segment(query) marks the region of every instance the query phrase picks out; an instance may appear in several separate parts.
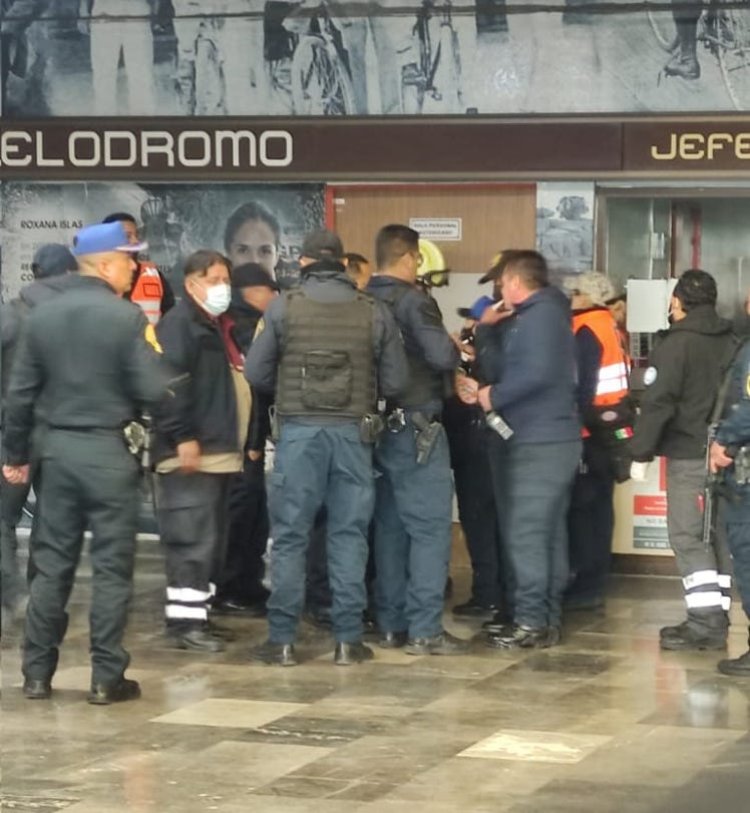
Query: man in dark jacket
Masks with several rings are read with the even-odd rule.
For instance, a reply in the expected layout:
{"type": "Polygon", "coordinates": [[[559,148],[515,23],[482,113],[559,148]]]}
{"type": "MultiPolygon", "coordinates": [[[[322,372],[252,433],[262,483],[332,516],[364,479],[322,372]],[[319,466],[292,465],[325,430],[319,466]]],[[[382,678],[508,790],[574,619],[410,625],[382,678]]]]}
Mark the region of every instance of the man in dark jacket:
{"type": "Polygon", "coordinates": [[[372,446],[376,439],[374,415],[378,396],[393,397],[407,385],[407,368],[397,328],[388,310],[364,293],[345,275],[342,243],[336,235],[324,230],[307,235],[302,250],[303,283],[299,289],[288,292],[273,302],[265,314],[265,327],[257,336],[247,356],[245,372],[255,391],[275,395],[275,406],[280,425],[273,472],[269,481],[269,505],[273,542],[271,557],[272,594],[268,602],[269,639],[251,653],[254,659],[287,666],[296,664],[294,645],[298,620],[304,604],[305,560],[314,519],[323,504],[327,507],[328,564],[333,595],[332,624],[336,641],[335,664],[348,665],[372,658],[372,651],[362,643],[362,615],[366,605],[365,572],[368,552],[367,531],[373,507],[372,446]]]}
{"type": "Polygon", "coordinates": [[[654,348],[644,378],[646,386],[630,449],[636,462],[651,461],[657,454],[667,458],[667,518],[669,538],[683,582],[688,619],[678,625],[661,628],[662,649],[720,649],[726,645],[728,625],[727,616],[731,564],[723,534],[717,535],[713,549],[703,544],[701,500],[706,476],[705,461],[708,426],[718,389],[736,346],[730,323],[716,314],[717,287],[714,278],[703,270],[691,269],[683,273],[675,287],[671,301],[672,325],[654,348]]]}
{"type": "MultiPolygon", "coordinates": [[[[213,612],[254,616],[265,616],[265,603],[269,593],[262,584],[263,559],[269,532],[264,471],[264,449],[270,430],[268,415],[269,399],[254,392],[250,431],[246,446],[242,473],[234,479],[229,500],[229,525],[226,559],[212,607],[213,612]]],[[[251,345],[259,322],[268,306],[278,294],[279,285],[263,267],[255,263],[249,263],[235,268],[232,273],[232,303],[227,313],[234,323],[233,334],[242,352],[246,355],[251,345]]]]}
{"type": "Polygon", "coordinates": [[[92,681],[89,703],[103,704],[134,699],[141,695],[137,682],[123,677],[130,659],[122,643],[132,589],[140,467],[126,447],[122,428],[167,394],[168,382],[158,358],[144,338],[146,323],[140,311],[119,298],[128,290],[134,262],[120,224],[95,225],[80,230],[74,246],[81,272],[68,292],[35,308],[27,321],[12,373],[5,414],[3,474],[10,483],[28,482],[32,434],[37,414],[43,415],[44,437],[39,450],[43,506],[33,544],[34,569],[30,581],[23,647],[24,695],[32,700],[48,698],[67,624],[66,608],[81,551],[84,530],[90,526],[93,536],[90,549],[93,572],[91,612],[92,681]]]}
{"type": "Polygon", "coordinates": [[[484,378],[490,385],[477,390],[477,384],[465,379],[458,394],[468,402],[477,401],[487,413],[494,412],[506,421],[513,433],[503,448],[493,448],[497,509],[502,523],[502,535],[515,576],[514,623],[489,634],[488,645],[499,648],[552,646],[560,641],[561,602],[568,575],[566,516],[572,484],[581,453],[580,426],[576,405],[576,359],[568,302],[560,291],[550,286],[546,260],[535,251],[518,251],[506,265],[501,276],[502,298],[514,311],[508,319],[478,331],[479,360],[484,378]]]}
{"type": "Polygon", "coordinates": [[[436,302],[416,286],[417,272],[422,262],[418,233],[404,224],[388,224],[376,236],[376,273],[367,289],[392,310],[401,332],[409,368],[409,385],[386,403],[388,431],[383,434],[375,454],[375,465],[381,475],[377,480],[374,518],[375,590],[376,615],[381,634],[380,647],[405,647],[408,655],[452,655],[466,651],[465,643],[446,632],[442,625],[443,604],[451,551],[451,510],[453,493],[448,442],[442,420],[443,399],[446,394],[446,377],[451,378],[459,363],[459,350],[446,330],[436,302]]]}
{"type": "MultiPolygon", "coordinates": [[[[35,281],[23,288],[16,299],[0,306],[0,327],[2,331],[2,356],[0,362],[0,374],[2,382],[2,407],[3,411],[14,357],[23,324],[27,317],[37,305],[60,294],[71,287],[77,280],[69,274],[78,270],[76,259],[65,246],[57,244],[47,244],[40,247],[34,255],[31,266],[35,281]]],[[[24,589],[18,565],[16,528],[21,519],[23,507],[28,498],[34,477],[32,473],[27,484],[12,485],[0,477],[0,562],[2,569],[2,606],[14,613],[24,589]]],[[[0,410],[0,426],[2,426],[2,414],[0,410]]]]}
{"type": "Polygon", "coordinates": [[[224,648],[222,639],[208,624],[208,607],[223,568],[226,547],[229,489],[234,475],[242,471],[251,407],[251,394],[242,374],[242,354],[233,337],[231,320],[225,315],[231,300],[229,260],[214,251],[197,251],[185,263],[185,297],[158,323],[156,332],[165,359],[177,374],[189,378],[189,385],[157,415],[154,453],[157,473],[157,513],[161,535],[166,551],[167,589],[165,613],[168,633],[176,647],[201,652],[217,652],[224,648]]]}

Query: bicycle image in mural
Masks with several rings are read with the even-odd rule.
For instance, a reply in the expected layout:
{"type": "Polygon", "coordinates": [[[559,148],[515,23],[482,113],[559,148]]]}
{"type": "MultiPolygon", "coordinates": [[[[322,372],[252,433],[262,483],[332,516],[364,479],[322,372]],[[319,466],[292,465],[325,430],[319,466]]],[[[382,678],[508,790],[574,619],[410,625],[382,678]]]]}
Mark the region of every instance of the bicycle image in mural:
{"type": "Polygon", "coordinates": [[[529,0],[523,3],[491,0],[219,0],[210,4],[197,0],[1,0],[2,114],[11,119],[56,116],[316,116],[699,112],[750,109],[750,0],[606,0],[602,4],[579,0],[529,0]]]}

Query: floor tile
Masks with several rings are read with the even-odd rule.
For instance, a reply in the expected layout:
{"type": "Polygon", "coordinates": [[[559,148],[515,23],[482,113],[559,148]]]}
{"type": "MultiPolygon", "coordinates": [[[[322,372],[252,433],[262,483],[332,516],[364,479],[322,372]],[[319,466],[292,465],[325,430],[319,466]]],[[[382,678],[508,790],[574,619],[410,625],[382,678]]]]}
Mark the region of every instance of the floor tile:
{"type": "Polygon", "coordinates": [[[565,734],[557,732],[549,732],[514,730],[502,730],[461,752],[458,756],[485,759],[504,759],[537,762],[568,763],[577,763],[601,746],[609,742],[612,738],[599,735],[565,734]]]}
{"type": "Polygon", "coordinates": [[[150,722],[171,724],[212,726],[236,728],[253,728],[264,725],[299,710],[305,706],[299,704],[266,702],[262,701],[210,698],[154,718],[150,722]]]}

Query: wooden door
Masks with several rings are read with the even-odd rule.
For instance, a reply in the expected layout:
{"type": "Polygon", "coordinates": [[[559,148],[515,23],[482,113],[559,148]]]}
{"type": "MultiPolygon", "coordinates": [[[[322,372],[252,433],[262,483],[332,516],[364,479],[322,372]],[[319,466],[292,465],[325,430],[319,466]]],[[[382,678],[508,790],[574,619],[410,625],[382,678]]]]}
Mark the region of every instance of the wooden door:
{"type": "Polygon", "coordinates": [[[444,219],[461,230],[460,240],[433,240],[442,250],[448,268],[457,273],[482,273],[487,270],[493,257],[504,248],[535,248],[535,218],[536,198],[534,185],[471,184],[461,185],[424,184],[410,186],[368,185],[329,187],[329,223],[342,238],[346,251],[361,253],[374,262],[374,238],[380,227],[392,223],[409,224],[411,219],[429,220],[444,219]]]}

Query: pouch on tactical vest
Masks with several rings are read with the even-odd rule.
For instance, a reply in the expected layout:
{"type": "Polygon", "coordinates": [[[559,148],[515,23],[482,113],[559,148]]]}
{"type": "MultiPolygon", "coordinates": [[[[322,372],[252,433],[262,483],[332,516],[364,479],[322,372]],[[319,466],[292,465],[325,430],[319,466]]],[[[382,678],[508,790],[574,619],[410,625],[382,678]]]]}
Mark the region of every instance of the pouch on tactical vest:
{"type": "Polygon", "coordinates": [[[353,370],[349,353],[345,351],[314,350],[305,353],[302,371],[302,387],[301,394],[303,406],[315,410],[340,410],[349,406],[352,398],[353,370]]]}

